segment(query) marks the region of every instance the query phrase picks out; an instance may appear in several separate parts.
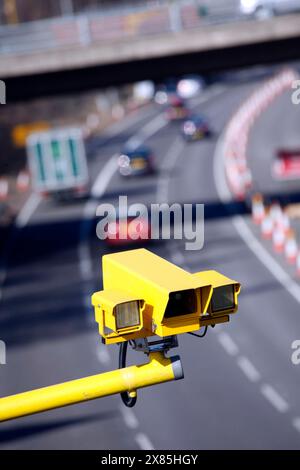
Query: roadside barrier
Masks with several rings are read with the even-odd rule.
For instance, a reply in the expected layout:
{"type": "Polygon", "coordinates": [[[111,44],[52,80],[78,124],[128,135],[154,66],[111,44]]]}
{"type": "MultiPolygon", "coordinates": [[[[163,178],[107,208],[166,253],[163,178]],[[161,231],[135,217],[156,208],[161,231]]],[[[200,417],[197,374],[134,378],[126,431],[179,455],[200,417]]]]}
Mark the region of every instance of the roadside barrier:
{"type": "Polygon", "coordinates": [[[262,86],[253,92],[250,96],[237,110],[230,120],[226,129],[224,142],[225,150],[225,170],[229,186],[232,192],[237,199],[245,199],[247,192],[253,187],[252,177],[248,162],[247,149],[250,131],[256,120],[265,109],[281,94],[286,90],[290,88],[294,80],[298,78],[298,74],[291,69],[285,69],[274,77],[265,82],[262,86]]]}
{"type": "Polygon", "coordinates": [[[266,210],[265,216],[261,224],[261,233],[263,238],[271,240],[272,238],[274,223],[270,214],[269,210],[266,210]]]}
{"type": "Polygon", "coordinates": [[[255,224],[261,224],[265,216],[265,209],[262,195],[258,193],[256,193],[252,198],[252,219],[255,224]]]}
{"type": "Polygon", "coordinates": [[[282,253],[284,249],[285,239],[285,235],[282,229],[277,225],[275,225],[275,227],[273,231],[272,236],[273,247],[274,251],[278,253],[282,253]]]}
{"type": "Polygon", "coordinates": [[[296,273],[299,278],[300,276],[300,249],[297,254],[296,263],[296,273]]]}

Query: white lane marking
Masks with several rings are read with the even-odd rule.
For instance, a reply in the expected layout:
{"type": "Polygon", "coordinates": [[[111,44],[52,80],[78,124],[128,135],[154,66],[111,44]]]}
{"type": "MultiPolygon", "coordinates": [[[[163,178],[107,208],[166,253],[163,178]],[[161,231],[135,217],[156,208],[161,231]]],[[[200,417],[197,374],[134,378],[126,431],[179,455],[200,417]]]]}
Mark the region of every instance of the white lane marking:
{"type": "Polygon", "coordinates": [[[127,145],[132,148],[135,148],[142,144],[148,139],[168,124],[167,120],[166,120],[162,114],[160,114],[157,116],[143,127],[143,128],[130,138],[127,140],[126,145],[127,145]]]}
{"type": "Polygon", "coordinates": [[[151,107],[149,111],[147,108],[143,110],[139,110],[135,113],[134,113],[111,125],[105,133],[104,136],[107,141],[108,141],[115,137],[125,129],[136,124],[137,123],[141,121],[141,119],[145,119],[151,115],[153,111],[153,107],[151,110],[151,107]]]}
{"type": "MultiPolygon", "coordinates": [[[[300,304],[300,287],[275,259],[264,247],[260,242],[253,234],[244,220],[242,216],[234,216],[231,219],[234,226],[241,237],[254,254],[270,272],[293,297],[300,304]]],[[[226,203],[230,200],[232,200],[232,196],[228,187],[226,180],[224,168],[224,145],[224,136],[221,136],[216,147],[214,159],[214,177],[216,186],[220,200],[226,203]]]]}
{"type": "Polygon", "coordinates": [[[154,450],[154,447],[151,442],[149,438],[143,433],[138,433],[135,438],[137,443],[142,450],[154,450]]]}
{"type": "Polygon", "coordinates": [[[216,96],[224,92],[227,88],[225,85],[212,85],[209,90],[204,91],[199,97],[194,99],[191,107],[194,108],[198,106],[203,103],[209,99],[211,99],[216,96]]]}
{"type": "Polygon", "coordinates": [[[284,413],[288,411],[289,407],[289,406],[285,399],[271,386],[267,384],[263,384],[261,388],[261,392],[266,399],[271,403],[273,407],[277,409],[278,412],[284,413]]]}
{"type": "Polygon", "coordinates": [[[218,338],[218,339],[220,343],[228,354],[232,356],[236,356],[237,355],[239,351],[238,347],[228,334],[229,333],[221,332],[219,333],[218,338]]]}
{"type": "Polygon", "coordinates": [[[300,433],[300,417],[295,417],[292,421],[292,423],[295,429],[300,433]]]}
{"type": "Polygon", "coordinates": [[[249,359],[243,356],[240,356],[237,360],[238,365],[244,373],[248,379],[252,382],[257,382],[259,381],[261,377],[259,373],[255,367],[249,359]]]}
{"type": "Polygon", "coordinates": [[[173,143],[169,149],[166,155],[161,169],[162,173],[158,180],[157,187],[156,199],[158,203],[166,202],[168,201],[169,185],[171,178],[171,171],[174,167],[180,155],[184,148],[185,144],[181,136],[180,136],[175,139],[173,143]]]}
{"type": "Polygon", "coordinates": [[[139,424],[137,419],[135,415],[132,410],[122,405],[120,408],[121,413],[123,417],[125,423],[127,427],[131,429],[135,429],[138,428],[139,424]]]}
{"type": "Polygon", "coordinates": [[[106,346],[101,344],[99,344],[96,351],[97,357],[100,363],[104,365],[108,365],[111,361],[111,358],[106,346]]]}
{"type": "Polygon", "coordinates": [[[33,214],[42,200],[41,196],[36,193],[32,193],[29,197],[16,218],[16,226],[19,228],[25,227],[33,214]]]}
{"type": "Polygon", "coordinates": [[[105,192],[107,187],[117,168],[117,155],[113,155],[106,163],[99,174],[94,183],[91,189],[91,193],[92,197],[96,197],[100,198],[104,193],[105,192]]]}

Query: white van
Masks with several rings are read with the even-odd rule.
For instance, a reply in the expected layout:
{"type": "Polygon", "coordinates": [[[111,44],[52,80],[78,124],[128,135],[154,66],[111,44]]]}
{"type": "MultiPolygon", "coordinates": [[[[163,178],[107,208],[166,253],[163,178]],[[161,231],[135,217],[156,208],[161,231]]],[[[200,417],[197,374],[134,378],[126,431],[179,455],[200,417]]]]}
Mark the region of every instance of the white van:
{"type": "Polygon", "coordinates": [[[286,14],[295,12],[300,10],[300,0],[240,0],[240,14],[248,16],[254,16],[259,19],[263,19],[271,17],[277,14],[286,14]]]}

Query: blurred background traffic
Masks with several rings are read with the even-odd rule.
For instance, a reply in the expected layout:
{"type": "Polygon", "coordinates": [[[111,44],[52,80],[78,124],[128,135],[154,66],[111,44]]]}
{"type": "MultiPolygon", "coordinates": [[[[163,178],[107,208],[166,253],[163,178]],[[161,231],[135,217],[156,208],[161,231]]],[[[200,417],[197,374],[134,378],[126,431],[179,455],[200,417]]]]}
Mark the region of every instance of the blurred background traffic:
{"type": "MultiPolygon", "coordinates": [[[[0,339],[6,343],[6,365],[0,363],[0,396],[4,396],[117,368],[118,346],[102,346],[89,296],[101,287],[101,256],[112,251],[144,246],[189,271],[216,269],[242,283],[239,312],[228,325],[215,327],[202,341],[190,336],[180,338],[180,351],[186,379],[139,392],[137,405],[132,411],[122,407],[119,397],[108,398],[3,424],[0,428],[0,449],[159,449],[300,448],[299,367],[293,353],[293,343],[300,338],[299,306],[300,300],[300,126],[299,60],[300,42],[300,0],[185,0],[171,1],[45,0],[4,0],[0,2],[0,77],[6,85],[6,104],[0,104],[0,339]],[[121,194],[128,197],[128,203],[205,204],[205,238],[203,250],[186,252],[184,240],[150,240],[149,220],[145,217],[132,237],[129,214],[117,205],[121,194]],[[107,222],[105,241],[96,236],[96,209],[99,203],[110,203],[117,208],[118,219],[107,222]],[[125,226],[126,238],[118,236],[125,226]]],[[[131,353],[130,363],[143,362],[141,354],[131,353]]]]}

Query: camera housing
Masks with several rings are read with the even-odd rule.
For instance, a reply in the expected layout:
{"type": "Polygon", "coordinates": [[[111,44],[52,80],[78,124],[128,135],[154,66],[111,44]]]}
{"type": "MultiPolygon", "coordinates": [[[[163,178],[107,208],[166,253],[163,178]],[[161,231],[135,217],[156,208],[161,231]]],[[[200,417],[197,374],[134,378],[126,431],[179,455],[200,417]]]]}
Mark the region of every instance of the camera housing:
{"type": "Polygon", "coordinates": [[[145,249],[138,249],[105,255],[102,259],[103,281],[103,290],[92,295],[92,303],[95,309],[96,320],[99,324],[99,331],[106,344],[125,341],[157,335],[162,337],[192,332],[199,329],[200,319],[207,311],[213,292],[211,283],[186,271],[145,249]],[[119,305],[136,302],[134,307],[136,314],[127,312],[128,319],[132,315],[132,323],[122,320],[125,326],[121,329],[117,321],[118,311],[123,308],[119,305]]]}
{"type": "Polygon", "coordinates": [[[236,313],[238,309],[238,296],[242,286],[237,282],[214,270],[208,270],[192,274],[196,277],[195,278],[204,280],[211,283],[213,287],[213,293],[206,314],[200,318],[200,327],[205,326],[214,325],[220,323],[228,322],[231,314],[236,313]]]}

